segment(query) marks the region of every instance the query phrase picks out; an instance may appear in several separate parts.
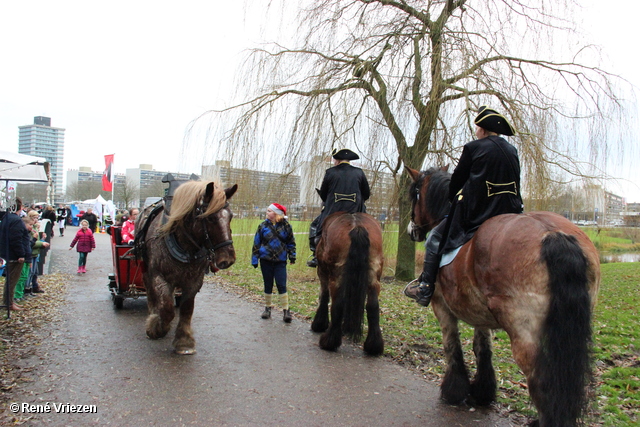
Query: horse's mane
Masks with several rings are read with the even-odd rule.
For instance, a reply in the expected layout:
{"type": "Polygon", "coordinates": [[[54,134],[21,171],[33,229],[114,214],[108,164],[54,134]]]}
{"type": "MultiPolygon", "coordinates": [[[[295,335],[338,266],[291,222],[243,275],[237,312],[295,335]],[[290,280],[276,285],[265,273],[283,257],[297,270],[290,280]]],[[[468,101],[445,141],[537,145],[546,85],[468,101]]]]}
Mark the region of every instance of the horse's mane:
{"type": "Polygon", "coordinates": [[[419,190],[424,183],[425,178],[429,177],[429,183],[426,196],[426,206],[430,215],[435,221],[439,221],[447,215],[450,209],[450,201],[448,200],[449,186],[451,179],[451,174],[440,168],[432,167],[421,173],[419,179],[413,182],[410,189],[412,200],[416,199],[419,190]]]}
{"type": "MultiPolygon", "coordinates": [[[[173,197],[171,208],[171,213],[167,223],[159,229],[162,234],[171,232],[183,225],[193,212],[200,204],[202,199],[205,194],[208,182],[202,181],[189,181],[182,184],[177,188],[173,197]]],[[[201,218],[205,218],[215,213],[225,206],[226,200],[226,195],[224,191],[217,186],[214,186],[214,192],[206,210],[197,216],[201,218]]]]}

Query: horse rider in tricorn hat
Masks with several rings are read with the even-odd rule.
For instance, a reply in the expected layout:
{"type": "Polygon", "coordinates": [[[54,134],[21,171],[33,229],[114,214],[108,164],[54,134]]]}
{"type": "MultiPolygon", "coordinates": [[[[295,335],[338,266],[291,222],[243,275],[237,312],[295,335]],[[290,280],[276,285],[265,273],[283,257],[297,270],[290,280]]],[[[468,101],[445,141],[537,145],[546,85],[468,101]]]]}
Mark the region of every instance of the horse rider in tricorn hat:
{"type": "Polygon", "coordinates": [[[316,245],[320,238],[322,231],[322,224],[325,218],[332,213],[341,211],[350,213],[361,212],[367,212],[364,203],[370,196],[370,186],[362,169],[351,165],[350,161],[360,159],[356,153],[348,149],[334,149],[332,153],[334,166],[326,170],[319,193],[323,203],[323,208],[319,216],[311,223],[309,235],[310,248],[313,257],[306,264],[311,267],[317,267],[317,260],[315,256],[316,245]]]}
{"type": "Polygon", "coordinates": [[[428,306],[435,289],[435,283],[442,253],[458,248],[468,241],[483,222],[494,216],[507,213],[523,213],[523,207],[520,190],[520,167],[517,149],[499,135],[513,136],[515,131],[506,118],[495,110],[482,105],[474,121],[476,125],[475,135],[478,139],[465,144],[461,157],[451,177],[449,189],[449,198],[452,204],[449,215],[430,232],[425,244],[425,256],[422,274],[418,278],[416,285],[414,280],[404,288],[405,295],[415,300],[421,305],[428,306]]]}

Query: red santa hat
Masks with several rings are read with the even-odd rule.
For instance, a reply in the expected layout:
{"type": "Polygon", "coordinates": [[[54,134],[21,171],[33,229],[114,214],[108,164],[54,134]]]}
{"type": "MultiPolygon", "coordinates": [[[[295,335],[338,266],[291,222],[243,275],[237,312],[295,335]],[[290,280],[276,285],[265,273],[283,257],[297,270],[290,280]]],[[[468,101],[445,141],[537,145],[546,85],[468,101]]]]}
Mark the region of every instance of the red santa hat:
{"type": "Polygon", "coordinates": [[[268,208],[274,212],[279,215],[286,215],[286,209],[284,206],[277,203],[272,203],[268,208]]]}

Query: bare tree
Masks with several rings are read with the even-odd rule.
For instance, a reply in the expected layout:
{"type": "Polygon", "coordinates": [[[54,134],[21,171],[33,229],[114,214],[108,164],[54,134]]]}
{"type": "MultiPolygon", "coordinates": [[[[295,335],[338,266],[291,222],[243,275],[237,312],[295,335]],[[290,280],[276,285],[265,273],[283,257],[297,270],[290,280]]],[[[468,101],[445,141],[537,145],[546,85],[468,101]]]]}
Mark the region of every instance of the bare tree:
{"type": "Polygon", "coordinates": [[[129,208],[133,206],[134,200],[137,205],[138,200],[139,189],[137,183],[133,180],[127,177],[121,185],[116,185],[114,197],[115,199],[114,203],[118,203],[121,207],[125,208],[129,208]]]}
{"type": "MultiPolygon", "coordinates": [[[[149,197],[163,197],[165,194],[165,189],[167,185],[159,180],[155,180],[150,184],[141,188],[140,189],[140,195],[139,206],[143,206],[145,200],[149,197]]],[[[126,206],[133,207],[128,205],[126,206]]]]}
{"type": "Polygon", "coordinates": [[[65,197],[65,201],[69,202],[73,201],[77,201],[81,200],[80,189],[80,184],[77,180],[68,184],[66,190],[65,197]]]}
{"type": "MultiPolygon", "coordinates": [[[[474,1],[470,0],[317,0],[301,3],[297,30],[286,40],[294,46],[273,45],[253,50],[243,72],[241,89],[247,100],[225,110],[215,110],[209,147],[228,156],[233,161],[252,159],[267,164],[282,164],[282,170],[294,170],[301,161],[343,145],[361,152],[365,167],[375,169],[381,161],[398,179],[400,230],[406,229],[411,206],[404,194],[410,180],[401,165],[422,168],[425,163],[444,164],[455,160],[463,144],[473,138],[473,119],[479,106],[487,103],[508,116],[520,134],[511,140],[520,151],[526,192],[533,201],[543,192],[552,170],[590,176],[607,150],[604,132],[612,122],[622,122],[622,100],[616,96],[613,84],[619,80],[590,62],[588,46],[567,43],[576,30],[569,18],[578,2],[549,0],[474,1]],[[575,147],[584,142],[589,163],[581,163],[575,147]],[[217,127],[230,122],[234,123],[230,129],[217,127]],[[228,114],[225,121],[218,113],[228,114]]],[[[413,279],[415,246],[403,232],[398,240],[397,279],[413,279]]]]}
{"type": "Polygon", "coordinates": [[[30,204],[35,203],[46,201],[47,184],[37,183],[18,183],[16,190],[16,195],[21,198],[22,201],[25,206],[29,206],[30,204]]]}

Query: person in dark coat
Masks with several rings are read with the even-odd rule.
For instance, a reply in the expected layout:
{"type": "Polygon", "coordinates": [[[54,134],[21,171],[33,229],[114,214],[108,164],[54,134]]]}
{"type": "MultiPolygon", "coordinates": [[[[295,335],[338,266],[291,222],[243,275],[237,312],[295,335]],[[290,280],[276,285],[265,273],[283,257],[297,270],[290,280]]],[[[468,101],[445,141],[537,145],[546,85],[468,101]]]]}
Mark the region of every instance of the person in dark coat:
{"type": "Polygon", "coordinates": [[[265,309],[261,316],[264,320],[271,318],[273,285],[275,280],[281,306],[283,310],[283,320],[287,323],[291,322],[292,318],[289,306],[289,296],[287,292],[287,272],[286,268],[287,260],[293,265],[296,260],[296,247],[295,236],[286,216],[286,207],[277,203],[273,203],[267,208],[265,221],[258,226],[254,239],[251,262],[254,268],[261,267],[264,284],[265,309]]]}
{"type": "Polygon", "coordinates": [[[429,235],[425,244],[426,250],[423,271],[418,280],[418,285],[413,281],[404,288],[405,295],[417,301],[420,305],[428,306],[435,289],[435,283],[440,262],[441,253],[458,248],[472,238],[475,232],[483,222],[494,216],[509,213],[522,213],[523,207],[520,189],[520,167],[517,149],[499,135],[511,136],[516,133],[505,117],[494,110],[481,106],[475,119],[477,140],[471,141],[464,146],[459,162],[452,175],[449,187],[449,196],[452,206],[449,216],[433,229],[429,235]]]}
{"type": "MultiPolygon", "coordinates": [[[[25,260],[31,258],[31,248],[25,244],[25,236],[29,233],[24,223],[17,213],[7,211],[0,223],[0,257],[6,261],[6,277],[4,291],[4,305],[13,310],[19,311],[23,309],[15,303],[13,299],[15,287],[19,280],[25,260]]],[[[20,198],[16,198],[16,208],[15,212],[20,212],[22,208],[22,202],[20,198]]]]}
{"type": "Polygon", "coordinates": [[[93,212],[93,210],[90,206],[80,219],[80,221],[85,220],[89,223],[89,228],[92,232],[92,233],[96,231],[96,229],[98,221],[98,217],[93,212]]]}
{"type": "Polygon", "coordinates": [[[352,166],[349,161],[360,159],[358,155],[349,149],[334,149],[332,153],[334,166],[326,170],[319,193],[323,203],[323,208],[320,215],[312,222],[309,235],[310,247],[312,254],[312,259],[307,262],[308,267],[317,267],[317,260],[315,256],[315,249],[322,232],[322,224],[325,218],[335,212],[344,212],[353,213],[366,211],[364,202],[370,197],[370,189],[368,181],[362,169],[352,166]]]}
{"type": "MultiPolygon", "coordinates": [[[[52,230],[57,220],[57,217],[56,212],[53,206],[49,205],[43,210],[41,217],[43,219],[45,219],[52,223],[52,230]]],[[[54,234],[53,230],[51,236],[52,238],[54,234]]]]}

